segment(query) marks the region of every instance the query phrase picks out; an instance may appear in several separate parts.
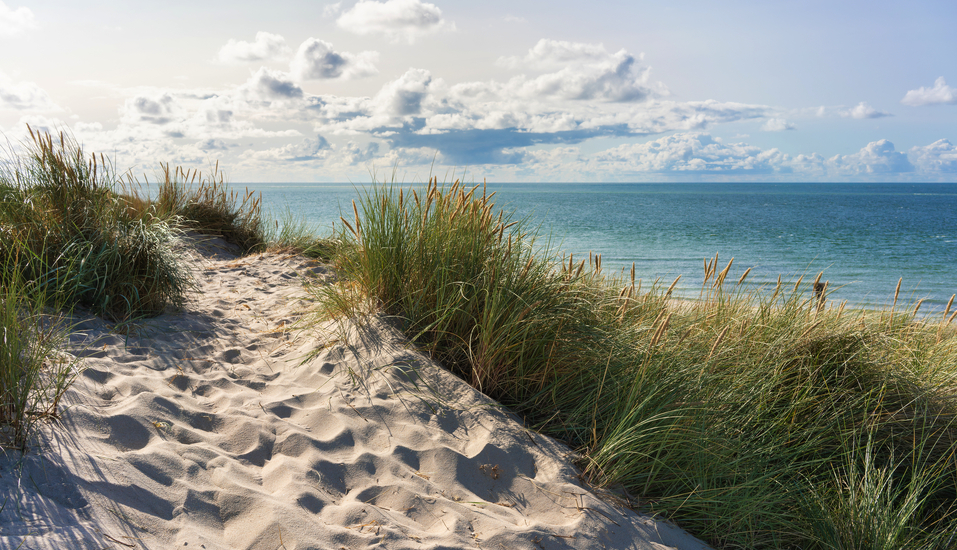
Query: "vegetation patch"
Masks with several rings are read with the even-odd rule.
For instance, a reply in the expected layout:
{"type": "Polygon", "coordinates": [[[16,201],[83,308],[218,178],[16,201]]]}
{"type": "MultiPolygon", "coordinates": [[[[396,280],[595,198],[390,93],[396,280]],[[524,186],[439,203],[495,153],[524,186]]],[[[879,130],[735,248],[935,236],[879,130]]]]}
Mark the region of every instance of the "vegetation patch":
{"type": "Polygon", "coordinates": [[[720,548],[950,548],[957,542],[957,406],[954,399],[957,370],[957,338],[950,309],[939,319],[917,319],[918,306],[874,312],[826,306],[826,297],[807,291],[822,286],[781,281],[774,287],[751,292],[742,282],[725,280],[730,269],[715,258],[704,261],[705,279],[698,301],[677,301],[659,280],[643,288],[635,273],[606,275],[599,256],[580,260],[558,254],[522,221],[498,210],[484,188],[432,182],[426,187],[402,189],[378,182],[360,198],[336,237],[343,243],[334,259],[342,281],[314,289],[330,315],[356,318],[375,310],[397,318],[413,341],[456,374],[525,417],[529,424],[572,445],[580,452],[584,476],[593,484],[619,488],[638,509],[674,519],[679,525],[720,548]]]}
{"type": "Polygon", "coordinates": [[[56,136],[29,129],[30,141],[22,145],[21,152],[0,160],[0,295],[4,301],[0,315],[0,444],[24,448],[31,430],[39,419],[55,417],[60,398],[75,376],[75,364],[61,362],[56,351],[66,330],[53,322],[56,312],[80,306],[110,321],[124,322],[157,315],[169,308],[184,305],[193,286],[192,277],[176,245],[187,230],[223,238],[238,245],[244,253],[279,250],[321,257],[331,255],[335,241],[317,236],[304,224],[286,224],[273,230],[261,214],[260,199],[248,190],[242,194],[230,191],[216,165],[210,175],[163,165],[163,178],[152,194],[148,182],[118,176],[105,156],[87,155],[68,134],[56,136]]]}

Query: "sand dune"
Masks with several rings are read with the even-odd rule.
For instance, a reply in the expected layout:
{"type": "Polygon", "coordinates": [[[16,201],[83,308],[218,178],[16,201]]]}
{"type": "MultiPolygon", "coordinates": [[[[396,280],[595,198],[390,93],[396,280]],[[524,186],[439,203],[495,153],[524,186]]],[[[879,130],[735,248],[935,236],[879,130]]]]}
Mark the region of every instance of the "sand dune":
{"type": "Polygon", "coordinates": [[[707,546],[673,526],[619,507],[580,484],[568,447],[528,430],[512,415],[411,348],[403,336],[379,318],[362,327],[331,323],[300,331],[294,324],[309,305],[301,286],[302,276],[329,282],[334,278],[326,268],[303,258],[270,254],[236,259],[223,242],[213,240],[190,248],[199,288],[186,310],[168,313],[119,334],[98,318],[79,318],[66,351],[82,357],[85,369],[67,396],[60,427],[44,429],[39,443],[24,458],[10,451],[0,458],[0,488],[6,499],[0,514],[0,548],[77,548],[220,549],[461,548],[550,549],[573,548],[699,549],[707,546]]]}

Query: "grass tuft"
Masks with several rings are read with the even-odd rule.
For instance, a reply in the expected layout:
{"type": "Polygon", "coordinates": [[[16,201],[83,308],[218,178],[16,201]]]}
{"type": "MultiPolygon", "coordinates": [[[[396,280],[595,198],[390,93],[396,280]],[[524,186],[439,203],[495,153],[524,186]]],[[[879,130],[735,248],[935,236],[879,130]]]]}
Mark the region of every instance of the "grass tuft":
{"type": "Polygon", "coordinates": [[[191,283],[189,275],[175,255],[172,246],[179,233],[171,221],[152,208],[134,209],[134,201],[121,193],[112,166],[101,156],[92,155],[88,158],[77,143],[62,132],[58,137],[30,130],[31,141],[25,145],[26,153],[4,163],[5,171],[0,174],[0,253],[6,260],[2,268],[6,277],[22,277],[24,291],[44,295],[62,305],[79,304],[106,318],[117,320],[156,315],[168,305],[181,306],[191,283]]]}
{"type": "Polygon", "coordinates": [[[37,422],[56,417],[60,399],[77,374],[75,362],[61,357],[56,353],[65,336],[65,328],[55,315],[44,314],[38,306],[35,296],[29,296],[22,285],[22,281],[15,276],[3,275],[0,279],[0,446],[25,449],[37,422]]]}

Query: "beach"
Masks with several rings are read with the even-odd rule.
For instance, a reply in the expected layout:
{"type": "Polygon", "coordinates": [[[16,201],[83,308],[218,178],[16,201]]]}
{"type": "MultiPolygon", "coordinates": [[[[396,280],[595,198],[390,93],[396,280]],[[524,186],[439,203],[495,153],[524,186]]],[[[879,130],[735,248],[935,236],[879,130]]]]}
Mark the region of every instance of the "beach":
{"type": "Polygon", "coordinates": [[[668,522],[635,513],[622,496],[583,485],[570,447],[525,428],[519,418],[421,354],[387,320],[374,315],[357,323],[346,321],[304,322],[315,305],[303,290],[303,281],[333,285],[337,277],[327,265],[292,254],[265,253],[242,257],[221,239],[194,239],[184,250],[198,286],[185,307],[141,322],[117,326],[92,316],[75,315],[65,353],[81,358],[78,380],[64,396],[59,421],[44,426],[25,455],[7,449],[0,458],[0,493],[6,496],[0,512],[0,548],[100,548],[307,549],[398,548],[567,548],[702,549],[708,546],[668,522]]]}

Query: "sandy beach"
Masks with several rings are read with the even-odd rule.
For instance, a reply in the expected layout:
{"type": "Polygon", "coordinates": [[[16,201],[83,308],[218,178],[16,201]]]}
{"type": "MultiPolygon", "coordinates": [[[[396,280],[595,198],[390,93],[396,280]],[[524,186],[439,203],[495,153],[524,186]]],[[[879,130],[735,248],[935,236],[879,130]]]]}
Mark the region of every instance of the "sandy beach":
{"type": "Polygon", "coordinates": [[[412,348],[402,334],[381,319],[372,317],[361,327],[332,322],[311,326],[296,322],[312,307],[302,287],[303,277],[334,285],[335,276],[327,267],[299,256],[272,254],[239,257],[221,240],[207,240],[187,248],[198,287],[187,307],[132,326],[123,334],[96,317],[78,317],[64,352],[81,357],[82,373],[64,398],[59,425],[45,426],[27,455],[7,450],[0,458],[0,548],[47,549],[79,548],[216,549],[496,548],[515,549],[612,548],[698,550],[708,546],[672,525],[637,513],[581,484],[570,448],[524,428],[519,419],[412,348]]]}

